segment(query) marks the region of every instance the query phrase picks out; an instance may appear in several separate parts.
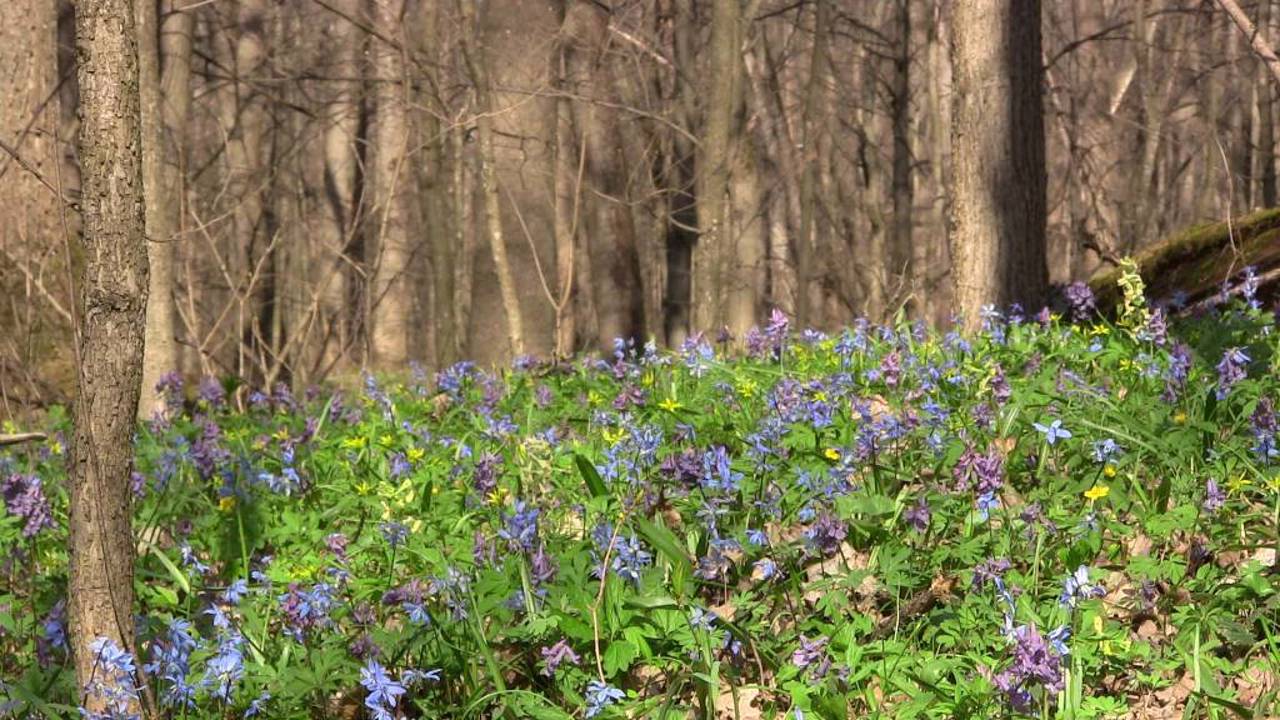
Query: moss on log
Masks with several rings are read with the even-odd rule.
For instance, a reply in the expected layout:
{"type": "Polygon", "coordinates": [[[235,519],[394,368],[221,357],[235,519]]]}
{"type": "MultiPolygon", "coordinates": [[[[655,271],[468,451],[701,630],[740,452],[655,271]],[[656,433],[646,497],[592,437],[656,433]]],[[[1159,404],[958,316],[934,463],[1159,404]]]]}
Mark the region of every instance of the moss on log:
{"type": "MultiPolygon", "coordinates": [[[[1176,291],[1186,292],[1189,303],[1194,303],[1216,293],[1223,281],[1236,275],[1246,266],[1253,265],[1261,272],[1280,266],[1280,207],[1256,211],[1228,222],[1207,223],[1189,227],[1143,250],[1135,258],[1150,297],[1159,299],[1171,297],[1176,291]]],[[[1114,306],[1120,297],[1118,285],[1119,268],[1111,267],[1095,273],[1088,283],[1097,297],[1099,308],[1106,310],[1114,306]]]]}

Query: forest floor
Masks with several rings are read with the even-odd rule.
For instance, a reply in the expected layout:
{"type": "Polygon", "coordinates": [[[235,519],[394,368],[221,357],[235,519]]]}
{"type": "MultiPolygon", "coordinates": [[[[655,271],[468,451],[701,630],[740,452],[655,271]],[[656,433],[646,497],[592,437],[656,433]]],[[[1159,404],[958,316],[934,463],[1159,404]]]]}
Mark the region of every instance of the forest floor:
{"type": "MultiPolygon", "coordinates": [[[[611,357],[556,365],[527,360],[496,374],[466,364],[397,382],[368,379],[360,392],[249,392],[208,379],[189,390],[170,385],[171,414],[140,431],[135,479],[140,666],[162,717],[607,718],[1276,717],[1280,712],[1280,595],[1277,571],[1280,456],[1276,438],[1280,356],[1273,315],[1235,299],[1198,318],[1169,321],[1134,294],[1115,319],[1097,318],[1079,293],[1067,318],[991,314],[973,335],[857,324],[836,336],[794,331],[780,314],[733,351],[698,339],[673,352],[623,346],[611,357]]],[[[65,417],[52,415],[49,441],[0,453],[0,543],[7,558],[0,588],[0,714],[72,717],[79,699],[67,656],[65,417]]]]}

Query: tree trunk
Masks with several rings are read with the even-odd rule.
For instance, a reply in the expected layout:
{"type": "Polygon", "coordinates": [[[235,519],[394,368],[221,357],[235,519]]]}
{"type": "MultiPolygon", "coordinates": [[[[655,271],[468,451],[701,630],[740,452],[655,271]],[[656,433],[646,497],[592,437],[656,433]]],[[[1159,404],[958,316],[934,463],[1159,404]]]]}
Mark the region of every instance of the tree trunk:
{"type": "Polygon", "coordinates": [[[186,124],[190,103],[190,64],[192,15],[176,6],[179,0],[163,0],[163,26],[158,21],[156,1],[144,0],[136,3],[141,117],[143,178],[146,201],[146,229],[150,284],[147,308],[146,343],[139,415],[141,420],[164,408],[156,386],[163,373],[181,370],[180,350],[176,338],[175,263],[182,209],[182,169],[179,160],[183,144],[180,140],[186,124]]]}
{"type": "Polygon", "coordinates": [[[896,311],[896,306],[906,303],[912,317],[919,317],[922,300],[912,245],[913,217],[913,196],[912,163],[910,139],[910,45],[911,33],[910,0],[896,0],[895,24],[898,54],[893,59],[891,100],[893,143],[891,188],[893,217],[890,229],[889,276],[892,280],[889,312],[896,311]]]}
{"type": "MultiPolygon", "coordinates": [[[[82,688],[92,680],[114,682],[97,668],[97,659],[87,646],[102,636],[137,656],[133,612],[134,542],[130,523],[132,450],[142,371],[148,275],[143,203],[138,66],[133,3],[128,0],[82,0],[76,8],[76,42],[80,89],[79,155],[82,167],[85,264],[81,286],[83,311],[78,352],[78,389],[74,406],[74,434],[68,468],[71,487],[69,599],[77,683],[82,688]]],[[[90,696],[85,703],[90,711],[101,711],[102,699],[90,696]]]]}
{"type": "Polygon", "coordinates": [[[979,325],[982,307],[993,304],[1001,309],[1016,301],[1033,310],[1044,300],[1047,283],[1045,238],[1046,222],[1046,179],[1043,123],[1040,0],[958,0],[953,6],[952,34],[953,90],[951,195],[952,199],[950,237],[957,308],[970,328],[979,325]]]}
{"type": "MultiPolygon", "coordinates": [[[[7,149],[0,152],[0,247],[7,254],[0,254],[0,284],[11,270],[7,265],[9,255],[22,259],[24,263],[51,249],[62,235],[60,223],[60,204],[55,191],[45,184],[56,185],[59,151],[53,140],[59,121],[57,39],[57,4],[49,0],[8,0],[0,3],[0,138],[7,149]],[[9,151],[17,152],[22,162],[10,156],[9,151]]],[[[64,294],[59,300],[62,305],[71,305],[64,294]]]]}
{"type": "MultiPolygon", "coordinates": [[[[374,96],[372,210],[378,229],[378,239],[370,302],[371,349],[374,365],[384,369],[403,369],[413,353],[411,343],[414,277],[412,248],[409,235],[410,203],[410,183],[407,86],[402,50],[378,38],[372,38],[373,70],[376,82],[374,96]]],[[[374,23],[385,37],[400,39],[405,0],[374,0],[374,23]]]]}
{"type": "MultiPolygon", "coordinates": [[[[695,191],[696,184],[695,149],[690,139],[678,132],[672,132],[664,175],[669,188],[665,244],[666,283],[663,304],[665,337],[668,344],[679,347],[690,333],[692,323],[693,257],[697,239],[698,212],[695,191]]],[[[674,14],[673,31],[673,53],[677,68],[693,67],[694,55],[695,18],[690,0],[674,0],[671,8],[674,14]]],[[[684,73],[676,72],[673,77],[674,95],[671,99],[675,115],[684,129],[695,127],[697,90],[684,73]]]]}
{"type": "Polygon", "coordinates": [[[585,179],[591,192],[581,196],[582,206],[589,209],[592,227],[587,236],[590,267],[596,281],[591,289],[597,320],[597,339],[604,349],[611,347],[614,338],[637,339],[642,337],[644,326],[644,302],[635,224],[627,198],[627,187],[623,140],[615,107],[620,104],[611,59],[608,55],[608,15],[591,2],[575,0],[566,14],[563,33],[569,91],[583,99],[572,104],[577,127],[581,129],[585,179]]]}
{"type": "Polygon", "coordinates": [[[800,190],[800,231],[796,243],[797,263],[796,318],[798,327],[806,328],[815,325],[813,309],[822,296],[814,261],[817,250],[816,225],[815,220],[817,200],[817,172],[819,163],[817,129],[820,125],[816,117],[823,88],[822,79],[826,77],[825,69],[829,18],[829,4],[820,2],[815,6],[814,36],[802,118],[802,154],[800,190]]]}
{"type": "Polygon", "coordinates": [[[489,78],[489,64],[486,47],[477,41],[480,34],[473,0],[461,0],[460,4],[464,17],[464,52],[475,88],[477,103],[478,160],[485,222],[507,325],[508,348],[513,357],[525,354],[525,339],[521,309],[503,230],[500,193],[496,164],[497,160],[494,142],[493,115],[494,106],[489,78]]]}
{"type": "Polygon", "coordinates": [[[735,129],[741,82],[741,0],[713,0],[709,52],[707,99],[702,140],[697,166],[698,187],[697,192],[699,237],[693,251],[692,293],[693,325],[698,330],[718,330],[726,321],[726,295],[729,262],[733,248],[727,220],[735,129]]]}

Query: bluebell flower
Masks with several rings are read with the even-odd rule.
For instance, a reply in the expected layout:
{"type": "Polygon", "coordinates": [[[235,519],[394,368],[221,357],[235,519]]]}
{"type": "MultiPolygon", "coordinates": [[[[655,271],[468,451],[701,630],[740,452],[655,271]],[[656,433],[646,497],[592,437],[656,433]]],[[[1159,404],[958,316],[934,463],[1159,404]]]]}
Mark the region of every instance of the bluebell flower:
{"type": "Polygon", "coordinates": [[[778,575],[778,567],[775,561],[770,558],[763,558],[754,562],[753,569],[753,576],[757,577],[761,580],[767,581],[778,575]]]}
{"type": "Polygon", "coordinates": [[[710,631],[718,617],[715,612],[696,606],[691,611],[689,621],[693,628],[706,631],[710,631]]]}
{"type": "Polygon", "coordinates": [[[538,519],[540,512],[538,508],[528,506],[524,501],[516,501],[511,512],[503,514],[504,526],[498,530],[497,535],[507,541],[509,549],[514,552],[528,552],[532,550],[537,542],[538,534],[538,519]]]}
{"type": "Polygon", "coordinates": [[[747,530],[746,534],[747,542],[752,545],[757,547],[766,546],[769,544],[768,536],[763,529],[757,528],[752,528],[747,530]]]}
{"type": "Polygon", "coordinates": [[[221,634],[215,654],[207,661],[203,685],[209,689],[209,696],[229,703],[237,685],[244,675],[243,638],[238,632],[231,630],[221,634]]]}
{"type": "Polygon", "coordinates": [[[364,705],[369,709],[374,720],[394,720],[393,712],[400,697],[406,693],[405,687],[389,676],[381,664],[375,659],[369,659],[362,670],[360,683],[367,692],[364,705]]]}
{"type": "Polygon", "coordinates": [[[1035,429],[1044,435],[1046,443],[1051,446],[1056,444],[1060,440],[1068,439],[1072,437],[1072,433],[1068,430],[1062,427],[1062,423],[1060,419],[1054,419],[1047,425],[1040,423],[1033,423],[1035,429]]]}
{"type": "Polygon", "coordinates": [[[1092,446],[1092,456],[1094,461],[1098,463],[1104,463],[1112,459],[1124,451],[1112,438],[1105,438],[1105,439],[1094,442],[1092,446]]]}
{"type": "Polygon", "coordinates": [[[585,717],[590,718],[597,716],[608,706],[617,701],[625,698],[625,693],[619,689],[599,680],[593,679],[588,684],[586,691],[586,708],[585,717]]]}
{"type": "Polygon", "coordinates": [[[401,522],[390,521],[392,522],[385,522],[380,525],[380,530],[385,540],[393,549],[406,542],[409,532],[409,528],[401,522]]]}
{"type": "Polygon", "coordinates": [[[266,704],[270,701],[271,697],[270,693],[264,690],[260,695],[251,702],[244,712],[242,717],[246,720],[260,715],[266,710],[266,704]]]}
{"type": "Polygon", "coordinates": [[[93,677],[84,689],[85,700],[96,700],[103,710],[93,713],[82,706],[81,713],[85,720],[134,720],[140,717],[136,711],[140,704],[140,696],[134,681],[135,669],[133,656],[108,637],[98,637],[89,643],[89,650],[94,658],[94,670],[93,677]]]}
{"type": "Polygon", "coordinates": [[[1064,580],[1062,592],[1059,599],[1059,604],[1065,607],[1075,608],[1079,600],[1105,596],[1105,589],[1101,585],[1089,583],[1089,570],[1088,566],[1080,565],[1075,572],[1064,580]]]}
{"type": "Polygon", "coordinates": [[[227,604],[233,606],[238,605],[240,601],[248,592],[248,584],[246,580],[242,579],[238,579],[225,589],[223,596],[223,601],[227,604]]]}

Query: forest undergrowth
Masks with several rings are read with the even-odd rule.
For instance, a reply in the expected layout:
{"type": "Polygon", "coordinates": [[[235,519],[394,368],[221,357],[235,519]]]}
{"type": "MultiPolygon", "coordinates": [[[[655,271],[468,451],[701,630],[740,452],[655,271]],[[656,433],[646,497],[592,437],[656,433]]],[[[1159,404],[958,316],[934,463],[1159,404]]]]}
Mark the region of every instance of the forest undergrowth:
{"type": "Polygon", "coordinates": [[[170,410],[138,430],[135,482],[139,657],[101,640],[88,645],[106,681],[77,689],[68,655],[66,416],[50,414],[50,440],[1,453],[0,716],[74,717],[85,694],[111,692],[110,707],[141,705],[163,718],[554,718],[1276,717],[1280,684],[1278,365],[1276,318],[1259,304],[1247,274],[1235,295],[1173,320],[1176,299],[1147,303],[1136,275],[1128,274],[1122,307],[1102,318],[1083,284],[1070,287],[1061,314],[989,311],[974,334],[859,323],[833,335],[795,329],[780,312],[744,338],[697,336],[673,352],[620,344],[612,356],[555,364],[522,357],[511,369],[489,373],[467,363],[398,380],[368,377],[361,391],[253,391],[209,378],[188,389],[173,375],[163,382],[170,410]]]}

